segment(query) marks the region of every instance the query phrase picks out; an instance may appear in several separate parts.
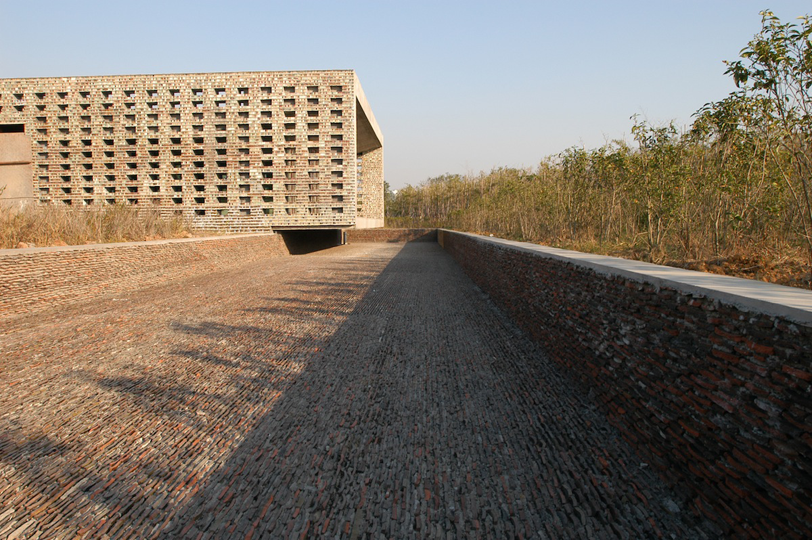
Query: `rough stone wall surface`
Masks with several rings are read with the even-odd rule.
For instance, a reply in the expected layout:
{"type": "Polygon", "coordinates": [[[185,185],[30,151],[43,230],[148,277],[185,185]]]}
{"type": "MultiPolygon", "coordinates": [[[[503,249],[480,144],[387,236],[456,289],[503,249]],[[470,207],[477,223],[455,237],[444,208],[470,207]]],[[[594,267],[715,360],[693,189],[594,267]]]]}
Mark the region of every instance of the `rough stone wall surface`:
{"type": "Polygon", "coordinates": [[[383,147],[359,155],[358,190],[358,217],[379,220],[382,225],[384,218],[384,180],[383,147]]]}
{"type": "Polygon", "coordinates": [[[182,215],[199,227],[231,231],[270,231],[272,227],[353,226],[357,208],[356,119],[355,74],[349,70],[327,71],[255,72],[13,79],[0,79],[0,124],[23,124],[32,146],[33,194],[39,202],[93,208],[115,203],[154,209],[165,215],[182,215]]]}
{"type": "Polygon", "coordinates": [[[437,230],[435,229],[377,228],[379,229],[352,229],[347,232],[347,239],[348,243],[382,243],[389,242],[393,243],[417,241],[437,241],[437,230]]]}
{"type": "Polygon", "coordinates": [[[732,537],[811,538],[812,530],[812,327],[781,318],[744,310],[711,299],[618,276],[599,274],[593,269],[499,245],[484,238],[440,230],[438,239],[472,279],[560,364],[598,398],[612,422],[662,476],[691,501],[693,509],[720,523],[732,537]]]}
{"type": "Polygon", "coordinates": [[[288,254],[280,235],[270,234],[254,234],[241,236],[216,237],[201,239],[156,241],[69,247],[0,250],[0,319],[47,309],[58,306],[164,283],[176,279],[216,271],[263,258],[288,254]]]}

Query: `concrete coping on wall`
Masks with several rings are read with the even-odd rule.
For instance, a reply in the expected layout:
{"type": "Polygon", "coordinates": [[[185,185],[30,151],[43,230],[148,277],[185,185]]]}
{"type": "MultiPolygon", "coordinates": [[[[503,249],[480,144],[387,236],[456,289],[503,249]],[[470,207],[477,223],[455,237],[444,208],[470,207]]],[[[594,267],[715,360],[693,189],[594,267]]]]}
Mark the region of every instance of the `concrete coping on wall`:
{"type": "Polygon", "coordinates": [[[130,242],[122,242],[58,246],[42,247],[22,248],[0,249],[0,257],[39,253],[60,252],[90,250],[100,250],[133,246],[165,245],[170,244],[232,239],[274,235],[274,232],[266,233],[254,233],[223,235],[185,238],[130,242]]]}
{"type": "Polygon", "coordinates": [[[591,269],[602,275],[616,275],[636,281],[653,285],[657,288],[665,287],[719,301],[742,309],[785,318],[791,321],[805,325],[812,325],[812,291],[753,280],[670,267],[645,262],[573,251],[534,244],[442,229],[446,233],[463,235],[479,241],[552,259],[591,269]]]}

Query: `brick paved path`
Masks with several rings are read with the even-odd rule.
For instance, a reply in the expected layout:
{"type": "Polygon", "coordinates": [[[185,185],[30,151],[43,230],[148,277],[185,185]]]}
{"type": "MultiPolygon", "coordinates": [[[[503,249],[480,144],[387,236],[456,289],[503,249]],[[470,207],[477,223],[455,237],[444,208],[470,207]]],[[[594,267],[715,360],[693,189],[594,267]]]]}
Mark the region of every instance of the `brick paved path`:
{"type": "Polygon", "coordinates": [[[283,258],[2,324],[0,337],[0,538],[334,538],[594,538],[705,537],[685,511],[674,513],[674,499],[604,421],[586,398],[578,396],[535,347],[495,310],[436,243],[350,245],[312,255],[283,258]]]}

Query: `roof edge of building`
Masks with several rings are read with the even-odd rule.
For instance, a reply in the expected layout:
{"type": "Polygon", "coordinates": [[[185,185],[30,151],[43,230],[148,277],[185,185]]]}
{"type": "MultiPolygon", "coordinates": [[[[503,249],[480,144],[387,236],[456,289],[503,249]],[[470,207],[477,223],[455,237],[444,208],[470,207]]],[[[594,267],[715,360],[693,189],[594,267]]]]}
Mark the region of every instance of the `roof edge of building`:
{"type": "Polygon", "coordinates": [[[381,130],[370,105],[363,90],[356,72],[352,70],[354,81],[355,94],[357,107],[359,107],[366,119],[368,126],[374,134],[378,141],[378,147],[383,147],[384,139],[381,130]]]}
{"type": "Polygon", "coordinates": [[[261,70],[239,71],[187,72],[151,73],[131,73],[109,74],[83,75],[66,75],[31,77],[0,77],[0,81],[9,81],[46,80],[50,79],[71,80],[117,77],[154,77],[177,76],[197,76],[251,74],[314,73],[321,73],[330,72],[339,73],[343,72],[356,74],[353,69],[313,69],[311,70],[261,70]]]}

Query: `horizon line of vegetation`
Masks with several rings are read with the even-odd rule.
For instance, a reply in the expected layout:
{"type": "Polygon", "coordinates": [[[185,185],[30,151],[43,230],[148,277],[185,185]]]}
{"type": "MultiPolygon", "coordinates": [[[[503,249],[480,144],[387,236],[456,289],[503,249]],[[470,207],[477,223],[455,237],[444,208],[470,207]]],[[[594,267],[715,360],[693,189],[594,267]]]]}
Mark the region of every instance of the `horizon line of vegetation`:
{"type": "Polygon", "coordinates": [[[393,193],[386,188],[386,226],[435,227],[490,233],[503,237],[581,250],[615,254],[655,262],[718,259],[754,254],[778,260],[800,257],[812,270],[812,26],[808,15],[798,17],[799,23],[782,23],[771,11],[761,11],[762,28],[741,52],[738,60],[724,63],[737,88],[721,101],[707,103],[693,115],[693,124],[682,132],[672,123],[657,127],[633,115],[633,146],[619,139],[592,150],[574,147],[543,159],[536,169],[499,168],[476,175],[445,174],[393,193]]]}

